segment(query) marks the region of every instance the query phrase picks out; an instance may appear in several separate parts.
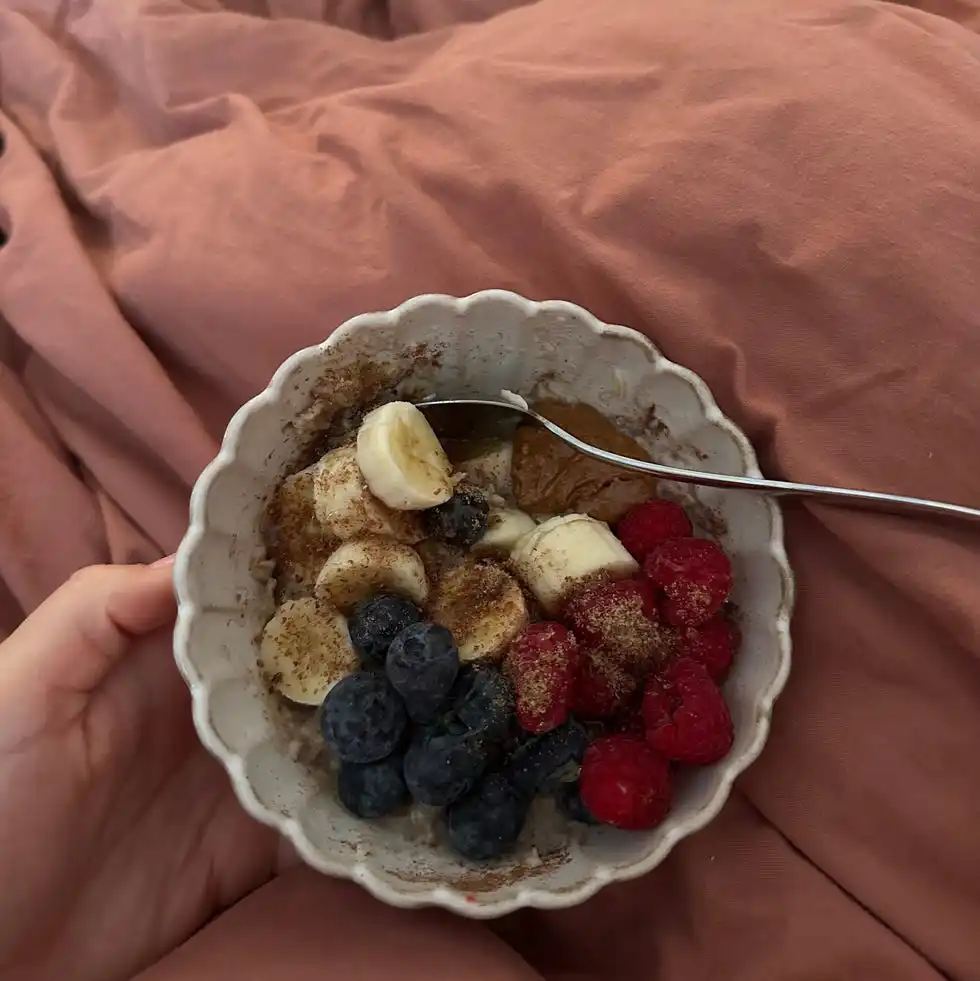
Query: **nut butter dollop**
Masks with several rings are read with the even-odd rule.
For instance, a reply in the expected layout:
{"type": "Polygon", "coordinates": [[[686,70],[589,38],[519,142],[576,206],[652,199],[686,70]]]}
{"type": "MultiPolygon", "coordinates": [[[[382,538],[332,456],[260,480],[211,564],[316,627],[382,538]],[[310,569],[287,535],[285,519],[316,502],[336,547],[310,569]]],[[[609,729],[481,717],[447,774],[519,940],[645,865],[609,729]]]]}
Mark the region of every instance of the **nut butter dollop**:
{"type": "MultiPolygon", "coordinates": [[[[584,456],[544,430],[533,426],[520,426],[515,434],[512,467],[513,494],[520,509],[536,515],[551,515],[570,512],[583,513],[610,523],[617,521],[634,506],[654,496],[656,491],[656,478],[619,469],[584,456]]],[[[533,405],[536,411],[582,440],[608,451],[648,461],[650,455],[633,439],[619,430],[597,410],[583,403],[568,403],[547,399],[533,405]]]]}

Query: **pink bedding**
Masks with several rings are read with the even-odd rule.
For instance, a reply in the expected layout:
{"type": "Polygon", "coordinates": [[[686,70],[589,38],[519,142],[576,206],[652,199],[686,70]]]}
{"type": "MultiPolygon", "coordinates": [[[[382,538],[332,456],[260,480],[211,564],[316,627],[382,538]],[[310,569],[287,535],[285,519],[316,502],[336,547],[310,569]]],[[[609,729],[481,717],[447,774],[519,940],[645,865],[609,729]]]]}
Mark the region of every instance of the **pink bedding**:
{"type": "MultiPolygon", "coordinates": [[[[980,93],[980,16],[974,0],[931,0],[929,12],[867,0],[542,0],[523,4],[489,0],[86,0],[5,0],[0,6],[0,223],[9,237],[0,257],[0,635],[83,563],[146,560],[173,549],[183,532],[187,494],[232,413],[293,349],[318,341],[348,316],[430,290],[461,294],[491,286],[574,301],[645,332],[671,357],[697,370],[754,442],[768,475],[890,489],[980,504],[977,425],[980,409],[980,93]]],[[[766,751],[711,828],[682,845],[659,871],[564,914],[526,913],[490,926],[386,912],[351,887],[299,871],[265,888],[147,978],[388,978],[395,968],[403,978],[797,981],[980,979],[980,535],[977,531],[793,504],[786,507],[787,539],[799,584],[795,668],[766,751]],[[270,902],[293,910],[284,931],[245,927],[234,975],[213,959],[236,922],[259,924],[270,902]],[[391,944],[364,943],[356,917],[379,916],[391,944]]]]}

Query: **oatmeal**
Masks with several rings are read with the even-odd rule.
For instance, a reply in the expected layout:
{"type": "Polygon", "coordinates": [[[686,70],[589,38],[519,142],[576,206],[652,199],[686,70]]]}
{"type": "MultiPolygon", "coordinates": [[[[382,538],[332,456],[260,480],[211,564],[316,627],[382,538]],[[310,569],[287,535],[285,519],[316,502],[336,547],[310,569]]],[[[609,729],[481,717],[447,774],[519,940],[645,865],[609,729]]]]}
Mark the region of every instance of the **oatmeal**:
{"type": "MultiPolygon", "coordinates": [[[[628,830],[654,827],[668,813],[676,765],[707,765],[726,755],[734,732],[720,687],[738,647],[738,630],[725,613],[732,580],[727,558],[716,543],[696,537],[681,506],[657,498],[655,481],[589,461],[536,429],[520,427],[512,441],[441,441],[417,406],[395,400],[373,408],[356,427],[335,434],[318,460],[282,481],[270,508],[270,543],[280,604],[261,637],[260,664],[271,689],[304,717],[296,755],[336,769],[336,793],[343,806],[360,819],[375,820],[404,813],[412,828],[423,814],[437,839],[471,862],[492,862],[525,842],[526,862],[543,861],[524,831],[545,811],[561,817],[564,834],[599,822],[628,830]]],[[[535,407],[582,437],[619,453],[646,458],[642,448],[591,407],[548,402],[535,407]]]]}

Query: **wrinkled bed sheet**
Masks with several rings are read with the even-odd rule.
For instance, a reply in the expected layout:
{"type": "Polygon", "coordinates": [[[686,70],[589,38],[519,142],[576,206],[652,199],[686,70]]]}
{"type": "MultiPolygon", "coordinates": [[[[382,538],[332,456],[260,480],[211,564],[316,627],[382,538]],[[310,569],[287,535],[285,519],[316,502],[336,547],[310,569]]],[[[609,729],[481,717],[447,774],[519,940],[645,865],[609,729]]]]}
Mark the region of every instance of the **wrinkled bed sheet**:
{"type": "MultiPolygon", "coordinates": [[[[0,222],[10,239],[0,254],[0,624],[7,629],[83,563],[146,560],[173,549],[183,532],[188,489],[213,452],[228,417],[294,349],[319,341],[346,317],[431,290],[461,294],[491,286],[581,302],[606,320],[633,325],[707,380],[724,410],[747,431],[769,476],[871,486],[980,504],[977,428],[980,405],[980,48],[974,0],[935,0],[927,11],[861,0],[543,0],[526,4],[481,0],[345,0],[5,0],[0,6],[0,222]]],[[[465,977],[483,944],[509,945],[518,956],[472,977],[780,981],[980,979],[980,534],[973,530],[787,504],[787,540],[799,582],[795,667],[766,751],[712,827],[681,846],[658,872],[562,914],[525,913],[489,927],[466,924],[453,969],[417,975],[465,977]]],[[[322,953],[339,977],[390,977],[383,943],[318,953],[315,929],[289,941],[311,957],[290,978],[323,977],[322,953]]],[[[291,928],[320,903],[368,908],[352,887],[298,875],[291,928]]],[[[392,937],[414,920],[392,912],[392,937]]]]}

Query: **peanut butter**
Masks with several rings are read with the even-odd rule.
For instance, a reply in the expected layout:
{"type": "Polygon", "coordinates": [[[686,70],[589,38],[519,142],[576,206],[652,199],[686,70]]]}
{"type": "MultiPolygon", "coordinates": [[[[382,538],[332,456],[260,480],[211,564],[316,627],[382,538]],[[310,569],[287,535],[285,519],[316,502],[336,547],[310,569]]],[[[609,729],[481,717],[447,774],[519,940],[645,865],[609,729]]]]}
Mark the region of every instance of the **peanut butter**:
{"type": "MultiPolygon", "coordinates": [[[[516,432],[512,465],[513,491],[518,507],[532,514],[586,513],[597,519],[614,523],[630,509],[656,495],[656,478],[616,468],[584,456],[544,430],[534,426],[520,426],[516,432]]],[[[544,400],[534,405],[535,410],[582,440],[608,451],[643,460],[650,460],[649,455],[635,440],[620,431],[596,409],[583,403],[569,404],[554,400],[544,400]]]]}

